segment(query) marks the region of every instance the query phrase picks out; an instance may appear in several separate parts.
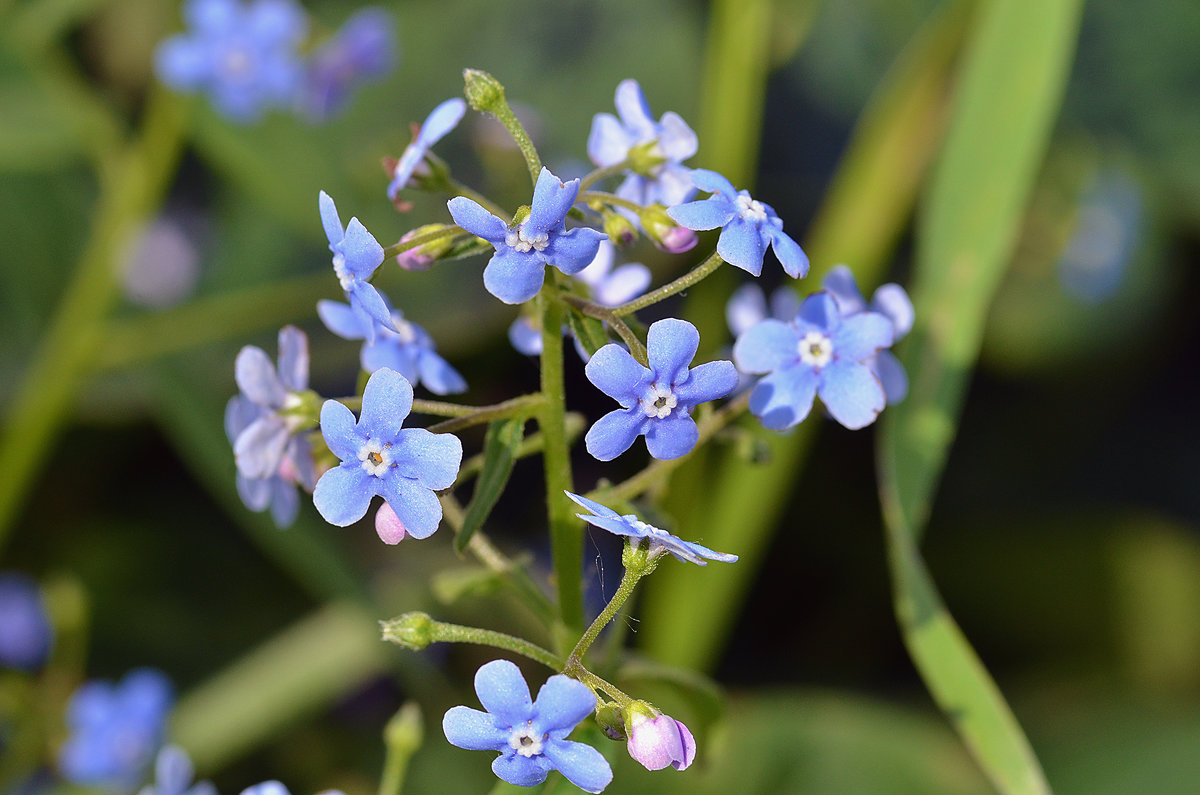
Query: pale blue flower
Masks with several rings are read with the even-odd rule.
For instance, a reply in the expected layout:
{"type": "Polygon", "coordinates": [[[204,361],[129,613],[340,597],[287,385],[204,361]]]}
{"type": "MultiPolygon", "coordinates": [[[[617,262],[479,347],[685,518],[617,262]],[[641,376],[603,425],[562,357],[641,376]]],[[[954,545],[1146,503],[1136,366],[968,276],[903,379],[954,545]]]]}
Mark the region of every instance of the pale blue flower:
{"type": "Polygon", "coordinates": [[[17,572],[0,572],[0,666],[33,672],[44,664],[49,655],[53,641],[53,630],[39,588],[33,580],[17,572]]]}
{"type": "Polygon", "coordinates": [[[392,323],[390,311],[382,296],[368,281],[384,259],[384,249],[357,218],[352,218],[347,226],[343,228],[333,199],[324,191],[319,192],[319,210],[324,230],[328,240],[335,272],[351,306],[364,328],[368,328],[368,339],[374,339],[374,325],[369,322],[372,318],[383,326],[391,328],[392,323]]]}
{"type": "Polygon", "coordinates": [[[421,428],[402,428],[403,421],[412,409],[413,386],[397,372],[384,367],[370,377],[364,391],[360,416],[357,421],[347,406],[332,400],[325,401],[321,413],[321,429],[329,449],[342,463],[327,471],[316,484],[314,504],[325,520],[337,526],[348,526],[364,516],[374,495],[383,496],[410,535],[421,540],[436,531],[442,516],[442,508],[435,491],[451,487],[457,478],[462,456],[461,441],[451,434],[435,434],[421,428]]]}
{"type": "Polygon", "coordinates": [[[486,712],[463,706],[456,706],[447,711],[443,719],[443,733],[452,745],[469,750],[489,750],[501,753],[492,763],[492,770],[500,779],[517,786],[533,786],[545,781],[551,770],[557,770],[574,785],[589,793],[599,793],[611,782],[612,772],[608,762],[600,752],[588,745],[566,739],[576,725],[593,713],[597,702],[592,690],[578,681],[561,674],[551,676],[541,688],[536,700],[531,700],[529,689],[518,667],[508,660],[496,660],[481,666],[475,677],[475,690],[486,712]]]}
{"type": "Polygon", "coordinates": [[[194,775],[194,767],[187,753],[178,746],[171,745],[165,747],[159,752],[155,762],[155,782],[142,788],[137,795],[217,795],[217,789],[208,781],[193,783],[194,775]]]}
{"type": "MultiPolygon", "coordinates": [[[[866,311],[874,312],[885,316],[893,325],[893,344],[903,338],[911,330],[915,317],[913,306],[905,290],[899,284],[891,283],[880,286],[875,292],[869,305],[862,296],[852,272],[846,265],[840,265],[833,268],[825,278],[823,286],[835,299],[843,317],[866,311]]],[[[891,351],[880,349],[876,355],[865,362],[876,374],[885,392],[888,405],[894,404],[906,398],[908,388],[907,374],[903,366],[891,351]]]]}
{"type": "Polygon", "coordinates": [[[689,542],[640,520],[635,514],[623,515],[595,501],[566,491],[567,496],[577,504],[586,509],[590,514],[575,514],[580,518],[595,526],[617,535],[631,538],[635,546],[644,540],[648,542],[648,551],[652,556],[664,551],[680,560],[702,566],[707,565],[706,560],[725,562],[737,562],[738,556],[724,553],[720,553],[694,542],[689,542]]]}
{"type": "MultiPolygon", "coordinates": [[[[278,781],[273,780],[254,785],[243,790],[239,795],[291,795],[287,787],[278,781]]],[[[317,795],[343,795],[342,791],[336,790],[325,790],[317,795]]]]}
{"type": "Polygon", "coordinates": [[[301,104],[308,117],[315,121],[322,121],[340,112],[357,86],[385,75],[393,69],[397,59],[393,16],[382,8],[363,8],[352,15],[334,35],[313,53],[305,73],[301,104]]]}
{"type": "Polygon", "coordinates": [[[544,167],[537,180],[529,214],[522,222],[511,228],[504,220],[490,213],[473,200],[461,196],[449,200],[448,208],[456,223],[467,231],[494,245],[495,253],[484,270],[484,283],[487,290],[505,303],[518,304],[533,298],[542,287],[545,265],[549,264],[568,274],[575,274],[584,269],[595,257],[600,241],[607,237],[602,233],[586,227],[566,230],[565,219],[578,194],[579,179],[563,183],[544,167]]]}
{"type": "Polygon", "coordinates": [[[716,250],[723,260],[756,276],[760,275],[764,256],[768,245],[772,248],[787,274],[795,279],[806,275],[809,267],[808,258],[797,243],[782,230],[782,221],[770,206],[753,199],[747,191],[737,191],[725,177],[713,171],[699,169],[690,172],[697,187],[712,194],[709,198],[668,208],[667,214],[682,226],[695,230],[722,229],[716,250]]]}
{"type": "Polygon", "coordinates": [[[452,98],[441,103],[430,113],[421,126],[414,139],[406,148],[394,167],[392,179],[387,188],[387,195],[390,200],[396,201],[399,191],[407,187],[413,174],[434,144],[455,128],[466,112],[466,103],[461,98],[452,98]]]}
{"type": "Polygon", "coordinates": [[[207,92],[217,110],[230,119],[241,122],[255,121],[267,108],[291,106],[295,99],[303,71],[296,51],[307,31],[307,19],[301,8],[290,0],[253,0],[245,4],[235,0],[189,0],[184,7],[184,15],[190,29],[188,33],[169,37],[155,50],[155,70],[160,80],[173,89],[190,92],[207,92]]]}
{"type": "Polygon", "coordinates": [[[588,452],[601,461],[611,460],[627,450],[639,435],[644,435],[649,453],[657,459],[675,459],[689,452],[699,440],[699,428],[690,415],[696,405],[728,395],[737,384],[737,371],[729,361],[708,362],[692,369],[688,366],[698,350],[699,333],[693,324],[669,317],[650,326],[647,337],[648,368],[638,363],[628,351],[614,343],[605,345],[592,356],[585,369],[588,379],[603,392],[618,401],[622,407],[605,415],[589,429],[585,441],[588,452]]]}

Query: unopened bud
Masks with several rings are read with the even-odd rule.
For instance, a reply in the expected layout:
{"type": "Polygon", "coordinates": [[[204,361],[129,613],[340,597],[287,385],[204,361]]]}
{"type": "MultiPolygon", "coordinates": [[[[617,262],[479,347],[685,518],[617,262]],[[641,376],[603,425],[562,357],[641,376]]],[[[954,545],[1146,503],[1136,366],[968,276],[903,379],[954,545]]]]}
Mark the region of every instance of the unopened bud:
{"type": "Polygon", "coordinates": [[[599,726],[610,739],[617,740],[625,740],[627,736],[625,731],[624,710],[617,704],[613,702],[605,702],[598,707],[595,713],[595,719],[599,726]]]}
{"type": "Polygon", "coordinates": [[[410,612],[387,621],[381,621],[382,638],[387,641],[395,643],[411,650],[418,651],[423,649],[433,642],[433,631],[434,621],[428,614],[421,612],[410,612]]]}
{"type": "Polygon", "coordinates": [[[463,73],[465,85],[464,93],[471,107],[477,111],[494,113],[505,105],[505,93],[503,85],[487,72],[473,69],[465,69],[463,73]]]}
{"type": "Polygon", "coordinates": [[[669,253],[681,253],[689,250],[695,246],[698,239],[694,231],[681,226],[668,216],[664,207],[658,203],[644,208],[640,215],[640,220],[648,235],[658,248],[669,253]]]}
{"type": "MultiPolygon", "coordinates": [[[[428,270],[434,262],[447,255],[452,249],[454,244],[452,236],[448,236],[403,251],[396,255],[396,260],[400,267],[406,270],[419,271],[428,270]]],[[[448,227],[443,224],[428,224],[416,228],[404,234],[400,239],[400,243],[404,243],[420,236],[444,230],[448,227]]]]}
{"type": "Polygon", "coordinates": [[[681,722],[660,712],[645,702],[634,702],[627,708],[625,719],[628,736],[627,748],[632,758],[650,770],[659,770],[669,765],[678,770],[686,769],[695,759],[696,745],[690,730],[681,722]]]}
{"type": "Polygon", "coordinates": [[[633,243],[637,238],[637,229],[635,225],[622,215],[606,210],[603,214],[603,230],[608,236],[611,242],[620,247],[624,247],[633,243]]]}

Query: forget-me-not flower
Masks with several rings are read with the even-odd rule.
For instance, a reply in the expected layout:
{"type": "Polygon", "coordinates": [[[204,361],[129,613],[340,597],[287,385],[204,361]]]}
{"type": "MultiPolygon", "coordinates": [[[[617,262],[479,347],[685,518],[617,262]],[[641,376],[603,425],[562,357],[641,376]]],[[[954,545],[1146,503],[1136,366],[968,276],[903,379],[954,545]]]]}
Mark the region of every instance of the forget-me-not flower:
{"type": "Polygon", "coordinates": [[[467,107],[465,101],[459,98],[452,98],[441,103],[429,114],[395,165],[390,183],[387,187],[387,195],[390,201],[396,202],[398,193],[407,186],[413,174],[433,145],[455,128],[466,112],[467,107]]]}
{"type": "Polygon", "coordinates": [[[817,292],[804,300],[795,319],[790,324],[768,318],[744,332],[734,344],[734,357],[739,369],[752,373],[768,373],[751,391],[749,407],[767,429],[781,430],[801,422],[809,413],[815,396],[819,395],[832,417],[847,428],[858,429],[872,423],[886,404],[885,393],[876,374],[868,363],[882,349],[892,345],[893,325],[885,316],[872,312],[862,312],[843,317],[834,298],[828,292],[817,292]]]}
{"type": "Polygon", "coordinates": [[[614,534],[631,538],[635,546],[645,539],[648,543],[650,556],[666,551],[679,560],[705,566],[707,560],[726,562],[737,562],[738,556],[715,551],[697,543],[685,541],[674,535],[640,520],[635,514],[623,515],[595,501],[566,491],[567,496],[577,504],[589,511],[591,515],[575,514],[588,523],[614,534]]]}
{"type": "Polygon", "coordinates": [[[557,770],[574,785],[589,793],[599,793],[611,782],[613,772],[604,756],[591,746],[565,739],[577,724],[592,714],[596,706],[596,696],[587,686],[562,674],[551,676],[541,688],[536,700],[531,700],[529,689],[518,667],[508,660],[495,660],[482,666],[475,675],[475,690],[486,712],[459,705],[448,710],[443,719],[443,729],[448,741],[461,749],[498,751],[500,755],[492,762],[492,770],[500,779],[517,786],[533,786],[544,781],[551,770],[557,770]]]}
{"type": "MultiPolygon", "coordinates": [[[[292,795],[287,787],[278,781],[273,780],[254,785],[243,790],[239,795],[292,795]]],[[[342,791],[336,790],[325,790],[317,795],[343,795],[342,791]]]]}
{"type": "Polygon", "coordinates": [[[306,116],[315,121],[322,121],[341,111],[357,85],[382,77],[392,70],[396,62],[396,47],[393,16],[385,10],[371,7],[362,9],[351,16],[333,36],[314,52],[306,69],[301,96],[301,103],[306,116]]]}
{"type": "Polygon", "coordinates": [[[306,335],[296,327],[288,326],[280,330],[278,368],[260,348],[251,345],[243,348],[235,361],[235,375],[240,392],[227,403],[225,415],[225,430],[234,450],[238,469],[237,489],[246,507],[259,512],[270,506],[276,526],[287,527],[293,522],[299,509],[299,500],[295,483],[311,491],[316,480],[311,446],[304,434],[308,421],[292,412],[302,404],[300,393],[307,391],[309,359],[306,335]]]}
{"type": "Polygon", "coordinates": [[[8,667],[31,672],[43,665],[49,655],[53,640],[53,631],[37,584],[25,575],[15,572],[0,573],[0,667],[8,667]]]}
{"type": "Polygon", "coordinates": [[[155,780],[153,784],[144,786],[137,795],[217,795],[217,790],[210,782],[204,781],[193,784],[194,774],[194,767],[187,753],[178,746],[170,745],[165,747],[159,752],[155,761],[155,780]]]}
{"type": "Polygon", "coordinates": [[[807,274],[809,264],[807,256],[796,242],[782,230],[782,222],[771,206],[753,199],[747,191],[737,191],[725,177],[713,171],[698,169],[690,173],[698,188],[712,193],[707,199],[685,203],[668,209],[667,214],[682,226],[695,230],[722,229],[718,241],[717,252],[723,260],[756,276],[760,275],[764,256],[768,245],[772,248],[787,274],[796,279],[807,274]]]}
{"type": "MultiPolygon", "coordinates": [[[[392,328],[381,326],[376,327],[373,341],[365,341],[360,353],[361,367],[370,374],[385,367],[400,372],[414,387],[421,383],[434,394],[443,395],[463,392],[468,388],[465,380],[444,358],[437,354],[434,341],[425,329],[415,323],[405,320],[401,311],[391,308],[392,328]]],[[[347,340],[368,340],[368,332],[359,316],[347,305],[336,301],[322,300],[317,303],[318,315],[331,332],[347,340]]]]}
{"type": "Polygon", "coordinates": [[[737,371],[730,361],[713,361],[688,369],[698,349],[699,334],[695,326],[681,319],[669,318],[652,324],[647,335],[648,368],[638,363],[628,351],[613,342],[596,351],[584,369],[588,379],[603,392],[618,401],[622,407],[605,415],[590,428],[585,438],[587,451],[600,461],[611,460],[627,450],[639,435],[644,435],[649,453],[657,459],[675,459],[689,452],[699,440],[699,428],[690,415],[696,405],[728,395],[737,384],[737,371]]]}
{"type": "Polygon", "coordinates": [[[252,0],[244,4],[237,0],[189,0],[184,7],[184,15],[190,29],[188,33],[170,37],[160,44],[155,53],[155,72],[165,84],[176,90],[207,92],[218,112],[236,122],[255,121],[266,108],[292,105],[303,73],[296,49],[307,33],[307,19],[301,8],[290,0],[252,0]]]}
{"type": "Polygon", "coordinates": [[[347,407],[333,400],[325,401],[321,413],[321,429],[330,450],[341,460],[341,464],[327,471],[318,482],[314,494],[314,504],[325,520],[337,526],[348,526],[364,516],[374,495],[383,496],[410,535],[421,540],[436,532],[442,516],[442,507],[434,490],[449,488],[457,478],[462,456],[462,445],[458,438],[450,434],[435,434],[421,428],[403,428],[401,424],[412,408],[413,388],[404,377],[391,369],[383,368],[371,375],[364,390],[361,413],[358,421],[347,407]]]}
{"type": "Polygon", "coordinates": [[[512,228],[502,219],[492,214],[471,199],[460,196],[448,201],[449,212],[460,227],[494,245],[495,253],[484,270],[484,283],[487,290],[505,303],[518,304],[533,298],[542,287],[545,265],[549,264],[568,274],[575,274],[584,269],[596,255],[600,241],[606,237],[603,233],[584,227],[565,230],[565,219],[579,191],[579,179],[563,183],[547,169],[543,167],[537,181],[528,217],[512,228]]]}
{"type": "MultiPolygon", "coordinates": [[[[903,338],[911,330],[915,317],[913,306],[907,292],[900,285],[893,283],[885,284],[876,289],[869,306],[861,293],[851,270],[844,264],[833,268],[825,278],[823,286],[834,298],[844,318],[867,310],[877,313],[891,321],[893,329],[893,344],[903,338]]],[[[904,367],[890,350],[880,349],[874,358],[866,361],[878,377],[885,392],[888,405],[904,400],[908,390],[908,380],[904,367]]]]}
{"type": "Polygon", "coordinates": [[[81,686],[71,697],[67,707],[66,722],[70,735],[58,753],[58,767],[64,778],[75,784],[132,791],[140,781],[163,741],[167,716],[172,700],[172,688],[167,678],[159,671],[145,668],[131,671],[117,684],[101,681],[90,681],[81,686]]]}
{"type": "Polygon", "coordinates": [[[377,289],[367,281],[384,260],[384,249],[356,217],[352,217],[348,225],[343,228],[333,199],[324,191],[319,192],[319,208],[322,224],[329,243],[334,270],[354,312],[359,316],[361,325],[368,330],[368,341],[374,338],[374,325],[368,322],[373,319],[385,327],[391,327],[392,321],[389,308],[377,289]]]}

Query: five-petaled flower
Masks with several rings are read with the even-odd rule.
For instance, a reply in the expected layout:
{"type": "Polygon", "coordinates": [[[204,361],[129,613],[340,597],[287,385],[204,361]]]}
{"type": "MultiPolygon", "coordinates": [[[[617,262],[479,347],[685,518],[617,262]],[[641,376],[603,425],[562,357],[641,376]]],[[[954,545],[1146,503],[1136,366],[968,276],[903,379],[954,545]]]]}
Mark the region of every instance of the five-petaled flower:
{"type": "Polygon", "coordinates": [[[636,80],[626,79],[619,84],[615,93],[615,105],[620,118],[605,113],[595,114],[587,146],[589,157],[599,167],[613,166],[633,156],[648,161],[647,166],[632,169],[616,191],[617,196],[640,205],[659,203],[669,207],[685,201],[695,192],[690,170],[681,163],[695,154],[698,148],[697,136],[682,118],[674,112],[666,112],[658,122],[654,121],[643,92],[636,80]]]}
{"type": "Polygon", "coordinates": [[[361,317],[347,305],[336,301],[322,300],[317,303],[318,314],[328,329],[336,335],[349,340],[366,340],[360,351],[361,367],[370,374],[385,367],[400,372],[414,387],[421,383],[434,394],[443,395],[464,392],[467,387],[465,380],[446,360],[437,353],[434,341],[424,328],[405,319],[399,310],[391,309],[392,328],[376,324],[373,319],[367,318],[366,322],[376,326],[373,341],[361,317]]]}
{"type": "Polygon", "coordinates": [[[734,346],[734,357],[739,369],[752,373],[770,373],[759,381],[751,393],[749,407],[767,429],[781,430],[799,423],[809,414],[815,396],[819,395],[832,417],[847,428],[858,429],[872,423],[885,405],[885,394],[878,378],[868,363],[880,350],[892,345],[893,325],[885,316],[872,312],[862,312],[843,317],[835,300],[828,292],[817,292],[804,300],[794,320],[790,324],[768,318],[740,335],[734,346]]]}
{"type": "Polygon", "coordinates": [[[244,5],[238,0],[189,0],[183,10],[191,32],[170,37],[161,43],[155,52],[155,72],[164,83],[179,91],[207,91],[218,111],[234,121],[247,122],[256,120],[266,108],[291,105],[296,95],[302,72],[296,49],[307,32],[307,19],[301,9],[290,0],[254,0],[244,5]]]}
{"type": "Polygon", "coordinates": [[[782,230],[782,222],[771,206],[753,199],[747,191],[737,191],[725,177],[713,171],[698,169],[690,173],[698,188],[712,193],[707,199],[685,203],[668,209],[667,214],[682,226],[695,230],[722,229],[718,241],[717,252],[723,260],[756,276],[760,275],[764,256],[768,245],[772,248],[787,274],[796,279],[807,274],[809,264],[807,256],[796,242],[782,230]]]}
{"type": "Polygon", "coordinates": [[[688,370],[699,345],[699,333],[693,324],[670,317],[652,324],[647,335],[648,368],[638,363],[628,351],[614,343],[605,345],[592,356],[585,369],[588,379],[603,392],[618,401],[622,407],[603,416],[588,431],[585,441],[588,452],[600,461],[611,460],[627,450],[639,435],[644,435],[649,453],[657,459],[675,459],[689,452],[699,440],[699,429],[690,414],[696,405],[728,395],[737,385],[737,371],[730,361],[709,362],[688,370]]]}
{"type": "MultiPolygon", "coordinates": [[[[903,287],[894,283],[885,284],[876,289],[868,306],[858,287],[852,272],[845,264],[833,268],[825,278],[823,285],[836,301],[843,318],[865,311],[876,312],[891,321],[893,329],[893,343],[898,342],[911,330],[915,317],[914,309],[910,299],[903,287]]],[[[882,349],[865,362],[876,374],[885,392],[888,405],[903,401],[908,392],[908,380],[904,367],[891,351],[882,349]]]]}
{"type": "Polygon", "coordinates": [[[333,36],[314,52],[306,70],[300,105],[312,121],[323,121],[343,110],[356,85],[382,77],[394,67],[396,60],[396,48],[393,17],[381,8],[364,8],[352,15],[333,36]]]}
{"type": "Polygon", "coordinates": [[[343,227],[333,199],[323,190],[319,193],[319,208],[322,224],[329,243],[334,270],[354,312],[360,319],[360,325],[367,330],[367,340],[374,339],[374,324],[370,323],[371,318],[387,328],[393,327],[389,308],[377,289],[367,281],[384,260],[384,249],[356,217],[352,217],[348,225],[343,227]]]}
{"type": "Polygon", "coordinates": [[[304,434],[308,421],[293,411],[301,405],[300,393],[307,391],[309,359],[306,335],[296,327],[288,326],[279,331],[278,371],[264,351],[254,346],[245,346],[235,361],[235,376],[240,392],[227,403],[225,414],[225,430],[234,450],[238,469],[237,490],[245,505],[253,511],[262,511],[269,507],[276,526],[287,527],[293,522],[299,509],[298,484],[311,492],[316,479],[311,446],[304,434]]]}
{"type": "Polygon", "coordinates": [[[518,304],[533,298],[542,286],[545,265],[549,264],[568,274],[578,273],[592,261],[605,234],[583,226],[566,231],[565,219],[579,191],[579,179],[563,183],[547,169],[543,167],[537,181],[528,216],[513,228],[472,200],[461,196],[451,199],[447,206],[456,223],[464,229],[492,244],[496,250],[484,271],[484,283],[487,290],[506,304],[518,304]]]}
{"type": "Polygon", "coordinates": [[[442,516],[442,507],[434,491],[449,488],[457,478],[462,456],[462,445],[458,438],[450,434],[435,434],[420,428],[403,428],[401,424],[412,408],[413,388],[401,374],[384,367],[370,377],[364,391],[360,416],[357,422],[347,406],[332,400],[325,401],[321,411],[321,429],[329,448],[342,462],[321,476],[314,493],[314,504],[325,520],[337,526],[348,526],[364,516],[374,495],[384,497],[409,535],[422,540],[436,531],[442,516]]]}
{"type": "Polygon", "coordinates": [[[464,749],[497,751],[501,754],[492,763],[493,772],[504,781],[517,786],[533,786],[544,781],[551,770],[557,770],[573,784],[589,793],[600,793],[612,779],[611,768],[601,753],[589,745],[565,739],[577,724],[591,714],[596,706],[596,696],[587,686],[562,674],[551,676],[541,688],[535,701],[531,701],[529,689],[518,667],[508,660],[495,660],[482,666],[475,675],[475,690],[486,712],[459,705],[448,710],[443,719],[443,729],[449,743],[464,749]]]}
{"type": "Polygon", "coordinates": [[[396,162],[392,172],[392,178],[387,188],[388,199],[396,203],[399,191],[407,187],[414,173],[434,144],[455,128],[466,112],[466,103],[461,98],[452,98],[441,103],[429,114],[410,143],[396,162]]]}
{"type": "Polygon", "coordinates": [[[567,496],[578,505],[589,511],[591,515],[575,514],[580,518],[595,526],[617,535],[630,538],[635,546],[643,540],[647,541],[649,555],[655,556],[665,551],[680,560],[702,566],[707,565],[706,560],[713,560],[721,562],[737,562],[738,556],[716,551],[694,542],[689,542],[641,520],[635,514],[623,515],[595,501],[566,491],[567,496]]]}

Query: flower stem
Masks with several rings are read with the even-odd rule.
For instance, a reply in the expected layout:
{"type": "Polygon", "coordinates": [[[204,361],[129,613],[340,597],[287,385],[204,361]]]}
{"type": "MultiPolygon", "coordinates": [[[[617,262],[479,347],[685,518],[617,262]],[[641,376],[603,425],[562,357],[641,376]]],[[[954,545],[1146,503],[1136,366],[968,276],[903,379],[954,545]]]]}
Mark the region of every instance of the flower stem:
{"type": "Polygon", "coordinates": [[[523,639],[497,631],[436,621],[422,613],[408,613],[382,623],[383,639],[414,649],[423,648],[433,642],[463,643],[488,646],[503,649],[539,662],[555,670],[562,669],[562,660],[548,650],[523,639]]]}
{"type": "Polygon", "coordinates": [[[618,206],[640,214],[645,208],[644,206],[610,193],[598,191],[581,191],[575,200],[578,203],[600,202],[606,204],[618,206]]]}
{"type": "Polygon", "coordinates": [[[489,113],[502,123],[516,142],[526,161],[532,180],[536,185],[542,166],[541,161],[529,135],[512,110],[506,99],[503,85],[491,75],[480,70],[469,69],[464,70],[465,94],[471,107],[481,112],[489,113]]]}
{"type": "MultiPolygon", "coordinates": [[[[515,458],[520,459],[541,453],[544,449],[544,437],[540,432],[536,432],[526,437],[521,443],[517,450],[515,458]]],[[[455,485],[460,485],[477,474],[482,468],[484,457],[481,452],[465,460],[460,469],[458,478],[455,485]]],[[[585,417],[578,413],[572,412],[565,415],[566,435],[569,442],[573,441],[581,434],[586,423],[585,417]]]]}
{"type": "Polygon", "coordinates": [[[413,412],[452,418],[430,426],[428,430],[434,433],[446,433],[508,417],[524,416],[535,412],[545,403],[541,394],[531,394],[517,397],[497,404],[479,407],[462,405],[439,401],[413,400],[413,412]]]}
{"type": "Polygon", "coordinates": [[[467,234],[461,227],[454,225],[449,225],[439,229],[435,230],[400,241],[384,249],[384,256],[385,260],[396,256],[406,251],[417,248],[428,243],[435,242],[443,239],[456,237],[467,234]]]}
{"type": "Polygon", "coordinates": [[[637,361],[644,366],[648,366],[648,356],[645,346],[629,326],[610,309],[578,296],[566,294],[564,300],[576,307],[586,315],[607,323],[621,338],[629,347],[632,354],[637,361]]]}
{"type": "Polygon", "coordinates": [[[658,289],[610,310],[614,315],[619,317],[631,314],[641,309],[654,304],[686,289],[698,283],[711,274],[722,264],[723,260],[715,251],[710,257],[691,271],[658,289]]]}
{"type": "Polygon", "coordinates": [[[609,166],[596,169],[586,175],[580,180],[579,189],[581,193],[586,192],[589,187],[597,182],[610,177],[619,175],[632,167],[632,162],[627,158],[617,163],[609,166]]]}
{"type": "Polygon", "coordinates": [[[607,681],[579,665],[570,675],[592,688],[603,690],[623,708],[635,700],[634,699],[607,681]]]}
{"type": "Polygon", "coordinates": [[[421,712],[416,702],[407,702],[391,719],[384,729],[384,738],[386,751],[385,762],[378,791],[379,795],[401,795],[406,773],[410,759],[420,746],[422,739],[422,727],[421,712]]]}
{"type": "Polygon", "coordinates": [[[570,673],[582,666],[583,657],[604,628],[615,616],[631,595],[639,580],[655,568],[656,562],[644,554],[638,554],[637,549],[631,555],[628,548],[623,556],[626,566],[622,579],[613,597],[584,633],[568,656],[565,671],[570,673]]]}

